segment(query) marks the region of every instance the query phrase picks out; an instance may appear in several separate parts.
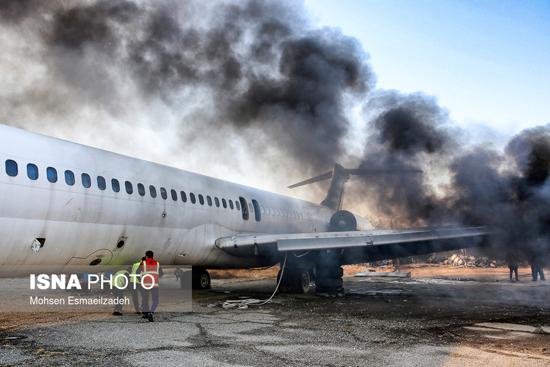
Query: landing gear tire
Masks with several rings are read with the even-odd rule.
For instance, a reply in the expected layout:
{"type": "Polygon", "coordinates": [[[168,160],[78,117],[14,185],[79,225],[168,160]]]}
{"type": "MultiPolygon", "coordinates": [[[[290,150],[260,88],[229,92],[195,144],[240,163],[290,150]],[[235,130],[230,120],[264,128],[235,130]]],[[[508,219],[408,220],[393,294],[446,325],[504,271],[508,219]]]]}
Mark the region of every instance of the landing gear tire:
{"type": "Polygon", "coordinates": [[[198,268],[196,269],[192,269],[192,289],[195,290],[206,290],[211,288],[211,279],[209,274],[207,270],[202,268],[198,268]]]}
{"type": "Polygon", "coordinates": [[[310,279],[309,272],[304,269],[286,269],[283,273],[283,278],[281,281],[281,269],[277,276],[277,284],[280,280],[279,291],[281,293],[300,294],[304,294],[308,292],[310,287],[310,279]]]}

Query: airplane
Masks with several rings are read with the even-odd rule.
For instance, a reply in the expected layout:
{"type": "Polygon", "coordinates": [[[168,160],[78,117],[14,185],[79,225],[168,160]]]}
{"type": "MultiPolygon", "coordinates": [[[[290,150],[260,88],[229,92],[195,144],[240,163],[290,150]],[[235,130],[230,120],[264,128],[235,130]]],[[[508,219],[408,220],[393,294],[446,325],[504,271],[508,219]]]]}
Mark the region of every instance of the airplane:
{"type": "Polygon", "coordinates": [[[82,273],[92,273],[95,265],[125,265],[139,261],[146,250],[154,250],[156,261],[169,266],[192,266],[192,289],[208,289],[212,283],[207,269],[236,269],[268,267],[281,263],[278,280],[281,293],[307,293],[313,279],[318,295],[343,296],[342,265],[438,252],[484,245],[491,231],[484,227],[442,227],[377,230],[363,217],[341,209],[345,183],[352,174],[380,174],[376,171],[350,170],[336,164],[332,170],[292,187],[332,179],[327,196],[321,204],[313,203],[51,137],[0,124],[0,160],[5,164],[0,176],[0,277],[28,276],[34,267],[47,266],[60,274],[76,268],[82,273]]]}

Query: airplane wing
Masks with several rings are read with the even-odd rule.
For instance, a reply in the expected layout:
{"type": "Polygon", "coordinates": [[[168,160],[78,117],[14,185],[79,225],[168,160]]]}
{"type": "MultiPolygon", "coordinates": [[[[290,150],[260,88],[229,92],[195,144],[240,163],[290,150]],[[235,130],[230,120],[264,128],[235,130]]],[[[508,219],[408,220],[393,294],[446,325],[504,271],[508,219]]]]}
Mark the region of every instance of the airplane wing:
{"type": "Polygon", "coordinates": [[[488,227],[426,227],[420,228],[360,231],[310,233],[284,234],[246,234],[220,238],[216,242],[217,247],[232,255],[242,257],[272,256],[278,253],[292,252],[341,250],[343,254],[352,255],[346,262],[353,263],[369,262],[379,260],[453,250],[481,245],[486,237],[492,232],[488,227]]]}

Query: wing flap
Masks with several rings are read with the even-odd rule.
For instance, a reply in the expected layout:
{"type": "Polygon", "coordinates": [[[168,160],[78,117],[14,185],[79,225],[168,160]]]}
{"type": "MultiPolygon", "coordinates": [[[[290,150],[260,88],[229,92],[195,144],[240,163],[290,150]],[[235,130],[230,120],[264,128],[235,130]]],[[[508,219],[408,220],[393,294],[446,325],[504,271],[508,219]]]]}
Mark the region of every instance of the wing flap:
{"type": "MultiPolygon", "coordinates": [[[[430,227],[428,228],[414,228],[390,230],[357,231],[343,232],[304,233],[292,234],[255,234],[239,235],[221,238],[216,241],[217,247],[235,256],[257,256],[267,252],[271,253],[295,251],[382,247],[395,245],[406,246],[423,243],[440,242],[448,243],[453,240],[466,239],[485,236],[491,233],[490,229],[486,227],[430,227]]],[[[461,246],[468,247],[466,241],[460,241],[461,246]]],[[[455,245],[448,248],[456,248],[455,245]]]]}

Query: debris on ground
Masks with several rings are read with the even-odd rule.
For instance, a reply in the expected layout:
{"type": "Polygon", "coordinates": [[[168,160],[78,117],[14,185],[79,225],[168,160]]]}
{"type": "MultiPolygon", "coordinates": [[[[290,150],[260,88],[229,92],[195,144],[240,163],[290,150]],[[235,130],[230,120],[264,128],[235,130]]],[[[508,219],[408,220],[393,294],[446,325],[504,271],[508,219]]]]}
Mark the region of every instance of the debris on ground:
{"type": "Polygon", "coordinates": [[[449,257],[439,257],[433,256],[429,259],[429,263],[435,264],[452,266],[459,267],[467,267],[472,268],[476,267],[481,268],[487,268],[506,267],[507,263],[503,261],[489,259],[488,257],[476,257],[468,255],[458,254],[454,254],[449,257]]]}

